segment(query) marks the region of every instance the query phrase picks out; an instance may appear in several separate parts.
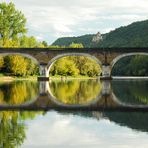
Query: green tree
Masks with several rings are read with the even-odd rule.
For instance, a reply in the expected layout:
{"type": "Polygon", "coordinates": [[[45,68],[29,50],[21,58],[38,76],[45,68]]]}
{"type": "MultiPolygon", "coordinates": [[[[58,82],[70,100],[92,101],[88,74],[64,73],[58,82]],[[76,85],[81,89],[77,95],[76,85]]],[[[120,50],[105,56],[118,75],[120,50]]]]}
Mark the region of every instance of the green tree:
{"type": "Polygon", "coordinates": [[[71,48],[84,48],[83,44],[81,43],[73,43],[73,42],[68,46],[71,48]]]}
{"type": "Polygon", "coordinates": [[[72,60],[68,59],[68,57],[63,57],[65,58],[62,58],[56,61],[54,65],[54,68],[55,72],[54,73],[59,75],[68,76],[66,75],[74,76],[79,74],[79,70],[77,68],[75,64],[72,60]]]}
{"type": "Polygon", "coordinates": [[[11,73],[16,76],[25,76],[27,71],[27,61],[26,63],[25,58],[19,55],[8,55],[10,56],[6,56],[4,59],[5,63],[5,65],[7,72],[11,73]]]}
{"type": "Polygon", "coordinates": [[[137,76],[137,75],[140,76],[146,76],[148,73],[148,56],[144,56],[138,55],[136,57],[135,55],[133,59],[132,57],[131,63],[130,61],[129,67],[131,70],[132,75],[137,76]]]}
{"type": "Polygon", "coordinates": [[[7,40],[9,39],[5,40],[5,42],[2,46],[6,48],[9,47],[13,47],[18,48],[19,46],[19,44],[18,40],[7,40]]]}
{"type": "Polygon", "coordinates": [[[45,46],[43,47],[48,47],[48,43],[46,41],[42,41],[42,44],[45,46]]]}
{"type": "Polygon", "coordinates": [[[147,76],[148,74],[148,60],[147,56],[141,55],[137,55],[135,56],[128,56],[123,58],[117,62],[114,66],[112,71],[112,75],[128,76],[147,76]]]}
{"type": "Polygon", "coordinates": [[[24,35],[25,36],[20,37],[19,41],[20,39],[20,47],[27,48],[27,47],[34,48],[32,47],[37,47],[38,42],[37,41],[35,38],[36,37],[30,36],[32,37],[28,37],[24,35]]]}
{"type": "Polygon", "coordinates": [[[36,47],[43,48],[47,47],[45,41],[43,42],[36,41],[38,40],[34,37],[32,36],[29,37],[25,35],[23,35],[23,36],[19,38],[19,47],[26,48],[35,48],[36,47]]]}
{"type": "Polygon", "coordinates": [[[4,47],[8,39],[9,40],[16,40],[18,38],[18,34],[19,36],[22,35],[24,32],[25,34],[27,30],[25,26],[26,22],[26,18],[25,17],[23,13],[22,15],[22,12],[16,9],[14,4],[11,2],[7,4],[6,2],[2,2],[1,4],[0,2],[0,39],[2,40],[2,44],[4,47]]]}
{"type": "Polygon", "coordinates": [[[26,75],[35,75],[39,74],[39,68],[37,64],[35,63],[34,62],[34,61],[28,58],[25,58],[25,62],[27,63],[27,68],[26,75]]]}
{"type": "Polygon", "coordinates": [[[10,74],[8,75],[22,76],[37,75],[39,74],[39,68],[37,64],[31,59],[15,54],[17,55],[9,55],[4,57],[0,56],[0,72],[6,74],[6,75],[10,74]]]}
{"type": "Polygon", "coordinates": [[[4,59],[1,55],[0,58],[0,71],[4,66],[4,59]]]}
{"type": "Polygon", "coordinates": [[[91,77],[94,77],[100,75],[101,71],[101,69],[100,65],[93,60],[87,57],[83,56],[69,56],[62,58],[56,61],[51,68],[50,73],[52,75],[61,75],[70,76],[83,75],[91,77]]]}
{"type": "Polygon", "coordinates": [[[74,61],[74,62],[76,66],[79,70],[80,71],[80,75],[84,75],[89,76],[91,77],[100,75],[101,71],[101,68],[99,64],[94,60],[88,57],[84,56],[70,56],[69,58],[74,61]]]}

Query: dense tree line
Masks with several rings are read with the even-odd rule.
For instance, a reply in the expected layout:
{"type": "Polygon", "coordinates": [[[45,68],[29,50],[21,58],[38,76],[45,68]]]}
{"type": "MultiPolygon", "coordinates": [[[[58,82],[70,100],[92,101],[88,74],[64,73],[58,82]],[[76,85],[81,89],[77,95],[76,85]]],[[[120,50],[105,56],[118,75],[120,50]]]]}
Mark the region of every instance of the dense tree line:
{"type": "Polygon", "coordinates": [[[112,71],[112,75],[127,76],[147,76],[148,74],[148,56],[138,55],[134,56],[131,56],[125,57],[118,61],[114,66],[112,71]]]}
{"type": "Polygon", "coordinates": [[[71,76],[77,76],[79,75],[92,77],[99,76],[101,72],[101,69],[99,64],[95,61],[87,57],[83,56],[67,56],[69,57],[64,57],[56,61],[52,67],[51,66],[50,75],[56,76],[54,75],[71,76]]]}
{"type": "Polygon", "coordinates": [[[104,35],[104,36],[103,40],[99,42],[99,43],[94,46],[99,47],[148,47],[148,20],[144,20],[146,21],[141,21],[130,24],[131,25],[121,27],[114,30],[104,35]]]}
{"type": "Polygon", "coordinates": [[[31,59],[24,57],[20,55],[7,55],[9,56],[0,57],[0,73],[2,73],[6,75],[17,76],[22,76],[37,75],[39,72],[38,65],[31,60],[31,59]]]}
{"type": "Polygon", "coordinates": [[[67,47],[71,45],[72,43],[76,43],[77,44],[82,43],[84,47],[90,47],[90,43],[92,42],[92,39],[94,35],[92,34],[88,35],[85,35],[77,37],[65,37],[59,38],[53,43],[52,44],[52,45],[57,46],[63,46],[67,47]]]}

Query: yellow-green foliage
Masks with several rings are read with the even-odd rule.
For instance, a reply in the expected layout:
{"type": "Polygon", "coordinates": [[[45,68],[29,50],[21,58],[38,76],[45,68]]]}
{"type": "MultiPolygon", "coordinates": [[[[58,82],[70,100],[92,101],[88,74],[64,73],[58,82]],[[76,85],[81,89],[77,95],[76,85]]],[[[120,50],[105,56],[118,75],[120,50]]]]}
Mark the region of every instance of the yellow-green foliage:
{"type": "Polygon", "coordinates": [[[19,47],[19,44],[17,40],[7,40],[9,39],[5,40],[4,44],[3,42],[3,47],[6,48],[11,47],[12,49],[12,47],[16,48],[19,47]]]}
{"type": "Polygon", "coordinates": [[[2,45],[5,47],[8,47],[8,44],[12,46],[14,43],[11,42],[16,39],[18,36],[19,33],[19,36],[26,32],[27,30],[25,26],[26,24],[26,19],[23,13],[15,8],[15,5],[11,2],[7,4],[6,2],[2,2],[1,4],[0,2],[0,36],[2,41],[2,45]]]}
{"type": "Polygon", "coordinates": [[[72,48],[84,48],[83,44],[79,43],[71,43],[69,47],[72,48]]]}
{"type": "Polygon", "coordinates": [[[25,76],[27,71],[27,63],[25,61],[24,57],[23,57],[19,55],[15,55],[11,56],[7,56],[5,59],[8,71],[10,71],[12,74],[21,76],[25,76]]]}
{"type": "Polygon", "coordinates": [[[7,55],[9,56],[1,57],[0,58],[0,69],[2,66],[2,72],[5,73],[9,73],[11,75],[18,76],[22,76],[33,75],[38,73],[38,69],[36,64],[30,59],[27,58],[20,55],[7,55]],[[4,60],[4,65],[3,63],[4,60]]]}
{"type": "Polygon", "coordinates": [[[26,103],[26,102],[31,100],[35,98],[38,94],[38,86],[36,82],[27,82],[23,81],[25,82],[18,82],[7,84],[1,84],[0,87],[0,104],[3,105],[1,104],[17,105],[26,103]]]}
{"type": "Polygon", "coordinates": [[[4,2],[3,2],[1,3],[0,4],[0,47],[8,48],[9,47],[13,47],[17,48],[21,47],[26,48],[26,47],[31,48],[38,47],[42,48],[47,47],[47,43],[45,41],[41,42],[37,41],[38,40],[34,37],[33,36],[29,37],[25,36],[26,32],[27,34],[26,23],[26,19],[23,13],[15,8],[15,6],[13,2],[8,3],[4,2]]]}
{"type": "Polygon", "coordinates": [[[69,56],[61,58],[55,62],[51,68],[50,73],[52,75],[57,75],[70,76],[83,75],[87,76],[92,77],[100,75],[101,71],[101,68],[99,64],[95,61],[94,60],[84,56],[69,56]]]}
{"type": "Polygon", "coordinates": [[[0,56],[0,69],[2,69],[4,65],[4,60],[2,56],[0,56]]]}
{"type": "Polygon", "coordinates": [[[41,42],[37,41],[38,40],[34,37],[33,36],[29,37],[24,35],[25,36],[20,37],[19,40],[19,47],[26,48],[33,48],[38,47],[39,48],[43,48],[47,47],[47,44],[46,46],[45,41],[41,42]]]}
{"type": "Polygon", "coordinates": [[[1,144],[3,148],[12,148],[21,147],[26,137],[26,132],[25,134],[26,127],[23,120],[27,119],[31,119],[35,117],[37,115],[42,113],[40,112],[25,112],[7,111],[4,111],[0,112],[0,144],[1,144]]]}
{"type": "Polygon", "coordinates": [[[88,81],[90,80],[86,81],[72,80],[74,81],[68,81],[64,82],[60,81],[52,81],[52,83],[50,83],[50,88],[52,93],[57,100],[63,103],[70,104],[85,104],[90,102],[96,99],[99,94],[100,94],[102,86],[101,84],[94,80],[88,81]]]}
{"type": "Polygon", "coordinates": [[[79,73],[79,71],[76,66],[74,62],[72,61],[74,60],[71,60],[66,57],[60,59],[55,63],[54,68],[56,72],[56,74],[67,76],[68,75],[72,76],[80,74],[79,73]]]}

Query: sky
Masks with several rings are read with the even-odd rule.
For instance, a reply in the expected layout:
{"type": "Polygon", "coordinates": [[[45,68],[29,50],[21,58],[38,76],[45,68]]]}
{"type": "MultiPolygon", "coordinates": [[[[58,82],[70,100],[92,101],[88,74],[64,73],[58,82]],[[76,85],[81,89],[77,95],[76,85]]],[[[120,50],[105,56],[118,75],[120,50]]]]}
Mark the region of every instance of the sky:
{"type": "Polygon", "coordinates": [[[136,21],[146,20],[148,17],[148,0],[0,0],[0,2],[8,2],[12,1],[15,4],[16,8],[22,11],[27,19],[27,23],[28,33],[29,36],[34,36],[40,41],[46,40],[50,44],[58,38],[61,37],[78,36],[86,34],[96,34],[97,32],[104,33],[108,32],[117,28],[121,26],[124,26],[136,21]]]}

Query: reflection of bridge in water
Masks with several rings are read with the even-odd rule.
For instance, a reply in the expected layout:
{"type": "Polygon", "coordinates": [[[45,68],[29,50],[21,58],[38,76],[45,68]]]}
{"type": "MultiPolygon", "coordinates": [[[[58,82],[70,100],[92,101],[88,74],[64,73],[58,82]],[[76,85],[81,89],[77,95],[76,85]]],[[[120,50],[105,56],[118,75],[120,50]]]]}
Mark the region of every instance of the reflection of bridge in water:
{"type": "Polygon", "coordinates": [[[29,102],[19,105],[2,105],[0,106],[0,110],[10,109],[11,110],[15,109],[18,110],[49,110],[53,109],[58,110],[82,110],[86,111],[93,110],[91,111],[106,110],[113,110],[128,111],[130,110],[137,111],[139,110],[146,111],[148,110],[148,106],[146,105],[137,105],[127,104],[120,101],[115,95],[111,88],[111,86],[110,81],[102,81],[102,89],[98,96],[88,103],[84,104],[65,104],[59,101],[52,93],[49,86],[49,82],[41,81],[43,82],[40,82],[39,92],[40,92],[37,98],[29,102]]]}

